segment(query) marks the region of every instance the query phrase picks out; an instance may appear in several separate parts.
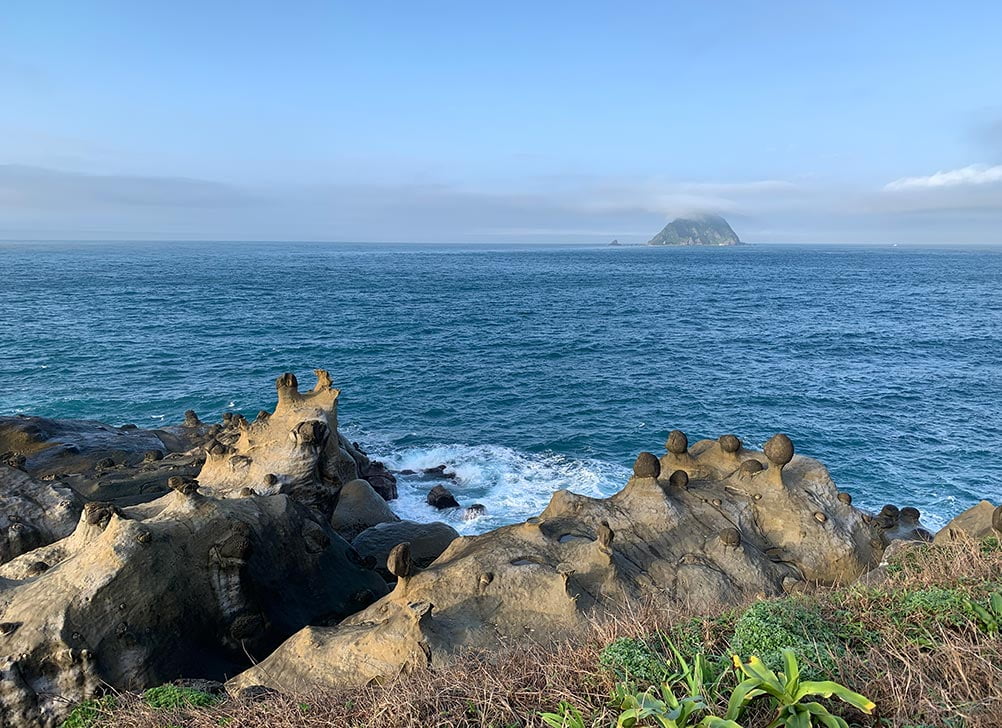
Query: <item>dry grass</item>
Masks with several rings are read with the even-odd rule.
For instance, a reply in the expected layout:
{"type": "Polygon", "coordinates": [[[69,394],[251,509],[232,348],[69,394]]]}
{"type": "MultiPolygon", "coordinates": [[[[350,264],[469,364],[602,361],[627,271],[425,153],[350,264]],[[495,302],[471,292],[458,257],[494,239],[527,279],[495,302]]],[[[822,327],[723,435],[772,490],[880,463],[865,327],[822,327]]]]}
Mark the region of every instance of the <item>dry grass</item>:
{"type": "MultiPolygon", "coordinates": [[[[575,641],[549,645],[510,644],[490,653],[466,653],[447,667],[404,676],[384,685],[355,690],[319,690],[301,695],[276,695],[254,702],[227,701],[208,709],[181,711],[153,710],[136,696],[119,696],[119,709],[100,725],[121,728],[220,728],[366,727],[379,728],[507,728],[511,726],[542,726],[538,711],[552,710],[564,699],[581,709],[594,727],[615,725],[614,712],[607,705],[614,678],[597,667],[600,650],[614,639],[654,634],[689,616],[683,609],[647,605],[597,624],[575,641]]],[[[947,728],[999,728],[1002,724],[1002,640],[970,626],[936,626],[926,633],[932,638],[921,645],[905,633],[917,626],[896,619],[890,606],[904,592],[936,587],[960,589],[978,598],[987,587],[1002,589],[1002,551],[970,543],[947,547],[929,547],[905,553],[887,581],[875,588],[817,589],[807,597],[821,614],[849,614],[862,631],[877,638],[837,658],[837,673],[830,677],[872,698],[878,705],[877,717],[844,716],[865,726],[943,726],[947,728]]],[[[742,719],[747,728],[765,725],[770,717],[763,710],[742,719]]]]}

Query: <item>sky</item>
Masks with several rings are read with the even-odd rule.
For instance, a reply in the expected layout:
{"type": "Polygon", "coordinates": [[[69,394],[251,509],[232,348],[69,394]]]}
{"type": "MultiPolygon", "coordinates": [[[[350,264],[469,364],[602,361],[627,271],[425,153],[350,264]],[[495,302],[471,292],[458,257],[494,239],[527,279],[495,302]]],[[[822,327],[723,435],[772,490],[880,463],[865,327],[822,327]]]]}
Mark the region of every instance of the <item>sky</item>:
{"type": "Polygon", "coordinates": [[[721,213],[750,242],[1002,243],[1002,2],[785,1],[535,2],[269,2],[213,0],[4,0],[0,7],[0,239],[153,239],[459,242],[644,242],[675,216],[721,213]]]}

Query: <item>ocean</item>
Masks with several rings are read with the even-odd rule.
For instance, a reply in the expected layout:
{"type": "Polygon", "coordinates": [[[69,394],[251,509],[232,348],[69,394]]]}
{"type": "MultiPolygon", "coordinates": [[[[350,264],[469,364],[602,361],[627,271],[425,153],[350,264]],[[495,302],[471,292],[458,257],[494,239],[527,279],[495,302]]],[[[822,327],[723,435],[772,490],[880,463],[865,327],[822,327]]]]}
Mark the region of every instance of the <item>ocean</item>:
{"type": "Polygon", "coordinates": [[[423,500],[433,481],[403,476],[394,509],[408,519],[450,521],[463,533],[477,533],[539,513],[557,488],[598,496],[621,488],[639,451],[663,452],[668,430],[680,427],[693,440],[732,432],[757,448],[776,431],[791,435],[798,452],[820,459],[859,506],[877,509],[886,503],[919,507],[931,529],[983,498],[1002,501],[1002,250],[892,246],[746,246],[726,248],[404,245],[293,243],[8,243],[0,243],[0,412],[83,418],[150,427],[179,422],[189,407],[212,421],[228,410],[251,416],[274,405],[274,378],[289,370],[310,388],[313,368],[327,368],[342,391],[339,414],[343,431],[393,468],[414,469],[445,464],[459,476],[448,484],[462,504],[483,503],[487,514],[473,521],[433,511],[423,500]]]}

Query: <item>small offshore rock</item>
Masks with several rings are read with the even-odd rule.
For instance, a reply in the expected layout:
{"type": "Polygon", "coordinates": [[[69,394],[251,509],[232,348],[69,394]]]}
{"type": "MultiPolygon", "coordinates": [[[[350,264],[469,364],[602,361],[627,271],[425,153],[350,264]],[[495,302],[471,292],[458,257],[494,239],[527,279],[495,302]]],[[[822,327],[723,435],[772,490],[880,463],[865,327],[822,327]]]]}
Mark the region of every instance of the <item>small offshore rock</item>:
{"type": "Polygon", "coordinates": [[[436,509],[441,510],[451,508],[458,508],[460,504],[451,492],[444,485],[436,485],[428,493],[426,499],[427,503],[436,509]]]}

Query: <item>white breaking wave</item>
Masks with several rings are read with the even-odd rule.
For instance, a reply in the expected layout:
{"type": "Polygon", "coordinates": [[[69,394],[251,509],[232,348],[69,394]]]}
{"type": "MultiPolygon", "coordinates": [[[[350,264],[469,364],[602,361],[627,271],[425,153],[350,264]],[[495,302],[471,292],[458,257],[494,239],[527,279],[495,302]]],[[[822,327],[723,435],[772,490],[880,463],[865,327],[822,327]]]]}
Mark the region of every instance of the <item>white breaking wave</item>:
{"type": "Polygon", "coordinates": [[[500,526],[518,522],[539,514],[546,506],[555,491],[563,489],[591,497],[605,497],[621,489],[631,473],[628,468],[595,459],[577,459],[553,453],[528,453],[501,446],[489,445],[440,444],[425,447],[413,446],[379,452],[374,448],[373,457],[382,460],[388,468],[397,472],[399,498],[389,504],[401,518],[420,522],[445,521],[465,535],[481,533],[500,526]],[[438,483],[446,486],[463,507],[439,511],[427,504],[426,497],[429,490],[438,483]],[[421,471],[444,465],[446,472],[455,474],[454,478],[426,475],[421,471]],[[487,511],[473,518],[464,508],[474,504],[482,504],[487,511]],[[414,474],[402,474],[398,471],[414,471],[414,474]]]}

